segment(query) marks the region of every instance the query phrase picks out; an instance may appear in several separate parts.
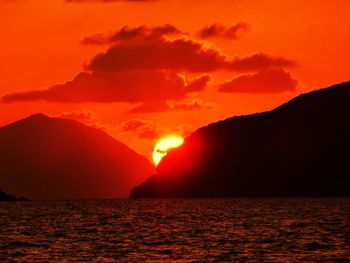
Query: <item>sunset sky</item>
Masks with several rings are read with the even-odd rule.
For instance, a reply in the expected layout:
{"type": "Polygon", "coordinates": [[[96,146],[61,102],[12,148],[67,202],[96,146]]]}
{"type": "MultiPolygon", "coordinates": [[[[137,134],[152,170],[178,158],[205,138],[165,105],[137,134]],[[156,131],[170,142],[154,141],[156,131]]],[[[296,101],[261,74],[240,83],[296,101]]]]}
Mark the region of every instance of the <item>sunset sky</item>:
{"type": "Polygon", "coordinates": [[[301,93],[349,80],[350,38],[350,0],[327,1],[323,0],[293,1],[261,0],[128,0],[0,0],[0,27],[1,31],[0,52],[0,126],[4,125],[34,113],[42,112],[50,116],[73,118],[87,124],[101,128],[150,159],[154,144],[163,136],[169,134],[187,135],[199,127],[228,117],[268,110],[301,93]]]}

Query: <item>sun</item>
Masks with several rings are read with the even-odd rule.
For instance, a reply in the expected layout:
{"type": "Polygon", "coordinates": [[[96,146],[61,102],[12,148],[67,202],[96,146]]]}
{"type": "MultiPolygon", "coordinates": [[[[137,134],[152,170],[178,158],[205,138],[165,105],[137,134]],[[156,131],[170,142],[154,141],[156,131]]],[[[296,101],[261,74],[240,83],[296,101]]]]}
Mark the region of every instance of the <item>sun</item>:
{"type": "Polygon", "coordinates": [[[162,158],[167,155],[167,152],[171,149],[176,148],[182,145],[184,141],[183,137],[171,135],[164,138],[159,141],[158,142],[155,147],[153,153],[153,160],[156,165],[158,165],[162,158]]]}

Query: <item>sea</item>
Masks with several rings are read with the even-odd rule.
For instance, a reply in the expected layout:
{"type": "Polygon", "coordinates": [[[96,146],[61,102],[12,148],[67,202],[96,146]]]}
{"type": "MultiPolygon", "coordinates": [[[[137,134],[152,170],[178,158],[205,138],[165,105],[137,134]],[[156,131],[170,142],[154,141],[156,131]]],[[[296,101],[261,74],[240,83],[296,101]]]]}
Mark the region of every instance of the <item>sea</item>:
{"type": "Polygon", "coordinates": [[[176,199],[53,201],[0,202],[0,262],[350,262],[350,198],[259,198],[245,198],[243,199],[176,199]]]}

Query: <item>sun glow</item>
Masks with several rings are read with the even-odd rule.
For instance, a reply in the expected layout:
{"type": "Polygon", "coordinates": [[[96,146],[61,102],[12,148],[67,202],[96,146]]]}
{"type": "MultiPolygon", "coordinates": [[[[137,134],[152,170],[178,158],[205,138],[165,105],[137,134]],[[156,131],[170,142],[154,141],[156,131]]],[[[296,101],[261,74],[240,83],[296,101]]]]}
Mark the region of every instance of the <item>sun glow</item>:
{"type": "Polygon", "coordinates": [[[185,140],[181,137],[177,136],[168,136],[158,141],[158,142],[155,147],[153,153],[153,160],[156,165],[158,165],[162,158],[167,155],[168,151],[171,149],[176,148],[182,145],[184,141],[185,140]]]}

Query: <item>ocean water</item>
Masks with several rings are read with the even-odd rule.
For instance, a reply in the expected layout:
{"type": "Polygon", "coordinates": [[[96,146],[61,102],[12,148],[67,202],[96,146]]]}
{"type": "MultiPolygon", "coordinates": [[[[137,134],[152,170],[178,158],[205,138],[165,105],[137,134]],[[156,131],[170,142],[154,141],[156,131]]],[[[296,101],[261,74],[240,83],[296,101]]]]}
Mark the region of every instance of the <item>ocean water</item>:
{"type": "Polygon", "coordinates": [[[139,262],[235,262],[274,261],[279,262],[322,261],[350,262],[350,199],[218,199],[134,200],[22,202],[7,203],[0,201],[0,262],[139,262]]]}

